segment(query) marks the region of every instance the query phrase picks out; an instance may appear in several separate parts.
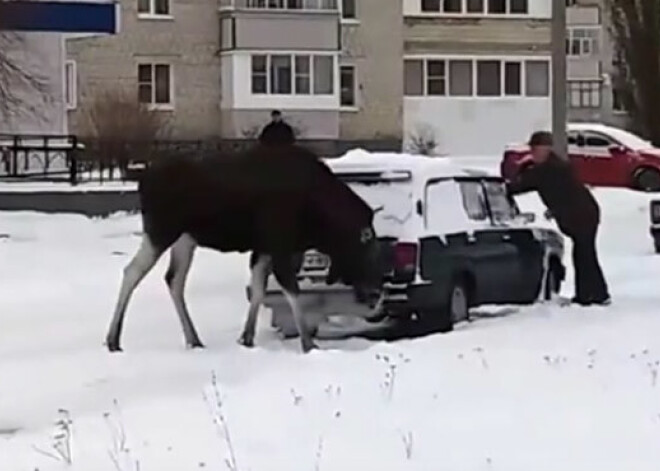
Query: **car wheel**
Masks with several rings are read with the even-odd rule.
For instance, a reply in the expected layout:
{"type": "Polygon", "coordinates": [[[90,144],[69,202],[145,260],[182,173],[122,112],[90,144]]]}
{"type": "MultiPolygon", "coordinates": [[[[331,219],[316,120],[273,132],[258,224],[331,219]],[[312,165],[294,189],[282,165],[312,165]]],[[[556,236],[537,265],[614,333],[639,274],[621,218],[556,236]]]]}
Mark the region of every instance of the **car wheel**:
{"type": "Polygon", "coordinates": [[[444,333],[451,332],[455,323],[469,319],[469,292],[464,282],[458,279],[451,286],[448,297],[443,306],[433,309],[429,309],[419,313],[418,323],[420,324],[420,333],[430,334],[431,333],[444,333]]]}
{"type": "Polygon", "coordinates": [[[545,276],[545,285],[544,300],[551,300],[553,295],[557,295],[559,293],[561,285],[561,275],[558,268],[555,264],[551,264],[545,276]]]}
{"type": "Polygon", "coordinates": [[[635,181],[637,188],[643,191],[651,192],[655,192],[660,191],[660,172],[656,170],[646,168],[648,169],[643,169],[637,173],[635,181]]]}

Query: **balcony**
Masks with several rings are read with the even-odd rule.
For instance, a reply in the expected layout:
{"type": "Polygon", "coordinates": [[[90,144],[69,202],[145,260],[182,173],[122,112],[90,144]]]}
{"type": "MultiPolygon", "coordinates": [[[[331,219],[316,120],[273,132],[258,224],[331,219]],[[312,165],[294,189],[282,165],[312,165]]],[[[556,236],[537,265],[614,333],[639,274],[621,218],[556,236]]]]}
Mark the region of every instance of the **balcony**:
{"type": "Polygon", "coordinates": [[[337,0],[219,0],[221,10],[254,10],[263,11],[286,12],[326,11],[331,12],[338,12],[338,4],[337,0]]]}
{"type": "Polygon", "coordinates": [[[221,0],[220,14],[220,51],[257,51],[262,50],[275,51],[279,50],[294,51],[339,51],[341,37],[340,14],[337,8],[337,0],[221,0]]]}

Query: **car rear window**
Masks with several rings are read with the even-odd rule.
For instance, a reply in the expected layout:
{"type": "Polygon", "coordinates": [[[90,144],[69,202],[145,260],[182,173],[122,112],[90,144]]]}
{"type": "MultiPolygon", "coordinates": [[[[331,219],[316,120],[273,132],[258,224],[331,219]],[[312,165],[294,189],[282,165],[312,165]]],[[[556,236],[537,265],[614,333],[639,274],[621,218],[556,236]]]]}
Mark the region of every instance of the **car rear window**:
{"type": "Polygon", "coordinates": [[[413,215],[412,177],[409,173],[402,172],[398,173],[371,172],[364,173],[338,174],[339,178],[346,183],[368,204],[375,210],[378,210],[374,217],[374,228],[379,237],[388,236],[399,237],[403,226],[413,215]]]}

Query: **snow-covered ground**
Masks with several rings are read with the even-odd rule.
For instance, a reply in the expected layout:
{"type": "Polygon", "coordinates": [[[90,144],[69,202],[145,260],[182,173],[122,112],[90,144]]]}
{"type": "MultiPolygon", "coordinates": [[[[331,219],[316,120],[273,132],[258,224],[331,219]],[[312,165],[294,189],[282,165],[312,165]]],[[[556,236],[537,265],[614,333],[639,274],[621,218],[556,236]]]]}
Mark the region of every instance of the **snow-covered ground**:
{"type": "MultiPolygon", "coordinates": [[[[124,354],[108,354],[102,345],[124,266],[138,245],[139,218],[118,215],[106,220],[89,220],[82,217],[28,213],[0,213],[0,232],[10,234],[0,244],[0,471],[107,470],[144,471],[238,470],[242,471],[419,470],[586,471],[657,470],[660,459],[660,285],[660,258],[653,255],[648,229],[648,195],[619,190],[597,190],[604,218],[599,244],[614,303],[608,308],[559,308],[551,305],[484,309],[495,317],[483,318],[452,333],[390,344],[361,341],[320,341],[324,349],[302,356],[297,339],[283,342],[271,332],[267,312],[262,312],[256,349],[246,350],[236,343],[247,307],[243,291],[247,274],[246,257],[199,250],[192,270],[187,295],[191,312],[207,350],[185,351],[179,325],[162,278],[167,260],[163,259],[135,293],[125,325],[124,354]],[[55,425],[62,408],[70,413],[70,438],[55,425]],[[70,450],[72,465],[68,467],[53,446],[70,450]]],[[[524,209],[538,210],[538,199],[530,195],[521,200],[524,209]]],[[[571,295],[572,269],[564,293],[571,295]]]]}

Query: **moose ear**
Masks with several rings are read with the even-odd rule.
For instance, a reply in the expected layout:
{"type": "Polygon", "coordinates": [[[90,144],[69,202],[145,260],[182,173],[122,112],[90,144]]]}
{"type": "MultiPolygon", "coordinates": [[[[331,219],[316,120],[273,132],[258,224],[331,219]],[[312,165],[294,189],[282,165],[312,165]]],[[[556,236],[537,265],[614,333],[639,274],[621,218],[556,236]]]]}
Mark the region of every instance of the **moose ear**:
{"type": "Polygon", "coordinates": [[[364,244],[370,241],[374,238],[374,233],[372,228],[368,227],[367,227],[363,229],[362,229],[361,233],[360,238],[361,243],[364,244]]]}

